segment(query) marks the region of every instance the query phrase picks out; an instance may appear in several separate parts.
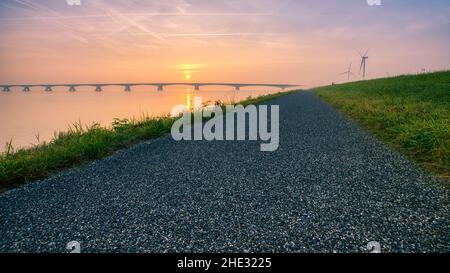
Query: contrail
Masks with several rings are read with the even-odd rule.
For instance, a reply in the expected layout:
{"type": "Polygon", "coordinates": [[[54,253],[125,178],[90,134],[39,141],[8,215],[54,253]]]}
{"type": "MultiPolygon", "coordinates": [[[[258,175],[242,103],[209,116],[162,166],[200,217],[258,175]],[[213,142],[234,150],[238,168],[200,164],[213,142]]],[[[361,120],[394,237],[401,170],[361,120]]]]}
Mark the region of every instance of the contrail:
{"type": "Polygon", "coordinates": [[[173,34],[163,34],[164,37],[211,37],[218,36],[216,37],[225,36],[275,36],[282,35],[284,34],[276,33],[175,33],[173,34]]]}
{"type": "MultiPolygon", "coordinates": [[[[158,16],[171,16],[175,17],[180,16],[180,17],[185,16],[183,17],[194,16],[270,16],[274,14],[266,13],[118,13],[124,16],[136,17],[143,16],[151,17],[158,16]]],[[[61,15],[57,16],[45,16],[27,17],[5,18],[0,18],[0,21],[6,22],[11,21],[11,22],[16,21],[23,21],[46,20],[52,20],[63,19],[67,20],[76,19],[93,19],[97,18],[99,19],[106,18],[110,17],[106,14],[92,14],[90,15],[79,15],[65,16],[61,19],[61,15]]],[[[14,0],[19,1],[21,0],[14,0]]]]}
{"type": "Polygon", "coordinates": [[[150,30],[146,27],[139,23],[117,12],[113,9],[109,8],[109,15],[117,19],[117,18],[123,22],[125,22],[132,26],[133,26],[147,34],[148,34],[163,43],[170,45],[170,44],[165,38],[154,32],[150,30]]]}

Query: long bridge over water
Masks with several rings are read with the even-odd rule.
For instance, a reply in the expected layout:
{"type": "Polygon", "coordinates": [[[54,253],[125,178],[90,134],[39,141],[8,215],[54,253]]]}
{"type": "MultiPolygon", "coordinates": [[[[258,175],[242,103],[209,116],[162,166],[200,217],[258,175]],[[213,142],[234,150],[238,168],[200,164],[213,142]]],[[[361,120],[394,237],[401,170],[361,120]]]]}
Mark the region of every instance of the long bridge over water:
{"type": "Polygon", "coordinates": [[[100,92],[106,87],[116,86],[123,87],[125,92],[132,92],[132,87],[141,86],[152,86],[156,87],[158,91],[163,91],[165,87],[170,86],[192,86],[196,90],[200,90],[201,87],[208,86],[228,86],[232,87],[237,91],[244,87],[268,87],[279,88],[283,90],[290,88],[298,87],[301,85],[283,84],[271,84],[237,83],[189,83],[183,82],[185,83],[103,83],[81,84],[30,84],[0,85],[3,92],[10,92],[14,88],[21,88],[25,92],[30,92],[34,88],[43,88],[45,91],[50,92],[57,87],[67,87],[69,92],[76,92],[77,88],[82,87],[91,87],[95,88],[95,91],[100,92]]]}

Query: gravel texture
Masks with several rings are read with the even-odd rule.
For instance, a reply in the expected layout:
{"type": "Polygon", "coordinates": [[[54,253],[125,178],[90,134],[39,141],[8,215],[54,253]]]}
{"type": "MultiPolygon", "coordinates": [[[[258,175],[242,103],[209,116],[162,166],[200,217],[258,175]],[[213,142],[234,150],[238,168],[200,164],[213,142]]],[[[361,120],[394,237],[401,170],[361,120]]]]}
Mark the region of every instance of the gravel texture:
{"type": "Polygon", "coordinates": [[[389,149],[309,92],[300,92],[266,103],[280,105],[280,149],[272,153],[260,152],[260,142],[242,141],[238,142],[176,142],[169,137],[143,143],[77,169],[70,170],[49,179],[29,184],[0,195],[0,252],[65,252],[66,243],[75,240],[79,241],[83,252],[316,252],[366,252],[366,246],[371,240],[380,242],[383,252],[448,252],[450,245],[450,205],[449,192],[399,154],[389,149]]]}

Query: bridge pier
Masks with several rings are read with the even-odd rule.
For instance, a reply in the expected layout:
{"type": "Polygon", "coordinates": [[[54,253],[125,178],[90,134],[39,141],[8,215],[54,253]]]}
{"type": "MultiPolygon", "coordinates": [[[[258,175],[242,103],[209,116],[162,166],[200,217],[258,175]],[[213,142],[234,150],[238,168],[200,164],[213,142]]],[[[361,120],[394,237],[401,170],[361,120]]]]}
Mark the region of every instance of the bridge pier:
{"type": "Polygon", "coordinates": [[[53,91],[51,86],[45,86],[45,90],[46,92],[50,92],[53,91]]]}
{"type": "Polygon", "coordinates": [[[11,90],[9,86],[4,86],[2,90],[4,91],[2,92],[10,92],[11,90]]]}
{"type": "Polygon", "coordinates": [[[74,86],[70,86],[69,88],[69,92],[76,92],[76,87],[74,86]]]}
{"type": "Polygon", "coordinates": [[[103,90],[102,91],[102,86],[101,85],[97,85],[95,89],[96,92],[102,92],[103,90]]]}
{"type": "Polygon", "coordinates": [[[124,91],[127,92],[131,92],[131,86],[127,85],[124,86],[124,91]]]}
{"type": "Polygon", "coordinates": [[[161,92],[164,91],[164,86],[162,85],[158,85],[158,89],[157,90],[161,92]]]}
{"type": "Polygon", "coordinates": [[[23,89],[24,92],[30,92],[31,90],[30,86],[24,86],[23,89]]]}
{"type": "Polygon", "coordinates": [[[195,92],[196,91],[200,91],[200,86],[198,85],[194,85],[195,92]]]}
{"type": "Polygon", "coordinates": [[[241,86],[240,88],[240,86],[235,86],[235,90],[238,91],[240,91],[241,86]]]}

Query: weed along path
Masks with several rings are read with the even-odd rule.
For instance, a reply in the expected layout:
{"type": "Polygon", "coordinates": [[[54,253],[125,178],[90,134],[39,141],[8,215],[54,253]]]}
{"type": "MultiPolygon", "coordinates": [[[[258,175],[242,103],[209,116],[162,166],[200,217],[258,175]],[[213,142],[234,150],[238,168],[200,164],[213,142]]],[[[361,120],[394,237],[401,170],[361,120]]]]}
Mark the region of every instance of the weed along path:
{"type": "Polygon", "coordinates": [[[446,252],[450,246],[450,199],[447,191],[434,184],[433,180],[400,155],[392,151],[309,92],[300,92],[265,103],[280,106],[279,148],[274,152],[261,152],[259,141],[174,141],[170,136],[143,143],[77,169],[70,170],[46,180],[25,185],[0,195],[0,252],[65,252],[67,243],[77,240],[82,252],[335,252],[366,252],[368,243],[374,241],[380,243],[382,252],[446,252]]]}

